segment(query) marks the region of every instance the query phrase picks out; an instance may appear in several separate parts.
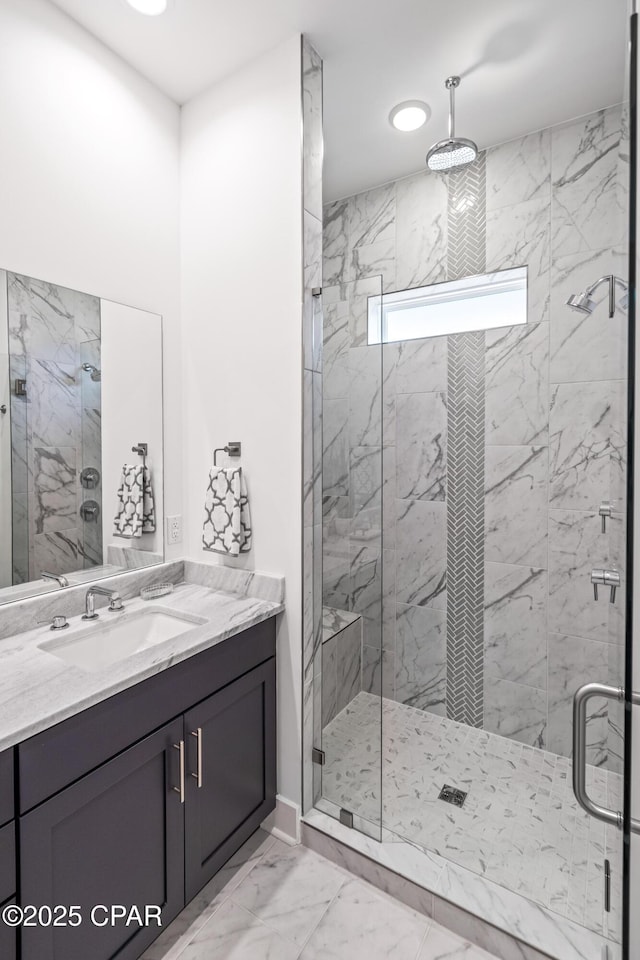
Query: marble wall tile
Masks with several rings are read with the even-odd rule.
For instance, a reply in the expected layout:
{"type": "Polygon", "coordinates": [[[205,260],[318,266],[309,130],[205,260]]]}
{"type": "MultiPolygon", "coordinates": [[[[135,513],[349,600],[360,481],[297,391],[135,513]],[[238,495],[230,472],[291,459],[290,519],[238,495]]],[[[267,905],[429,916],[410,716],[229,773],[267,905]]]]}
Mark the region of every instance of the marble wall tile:
{"type": "Polygon", "coordinates": [[[324,728],[337,714],[337,647],[339,633],[322,643],[321,650],[322,666],[321,670],[322,704],[322,724],[324,728]]]}
{"type": "Polygon", "coordinates": [[[303,192],[304,208],[318,218],[322,218],[322,176],[323,154],[322,99],[322,60],[310,44],[303,38],[302,47],[303,126],[303,192]]]}
{"type": "Polygon", "coordinates": [[[323,287],[344,283],[353,279],[351,259],[349,249],[349,235],[348,231],[349,213],[349,200],[341,200],[325,205],[323,213],[323,287]]]}
{"type": "MultiPolygon", "coordinates": [[[[573,718],[572,711],[573,697],[579,686],[608,676],[609,665],[608,645],[577,636],[563,635],[551,632],[549,636],[549,715],[548,748],[551,752],[570,757],[572,752],[573,718]]],[[[605,701],[594,699],[591,703],[587,720],[587,762],[599,767],[607,760],[607,709],[605,701]]]]}
{"type": "Polygon", "coordinates": [[[488,561],[543,567],[547,567],[547,508],[548,486],[548,451],[546,447],[524,446],[486,446],[485,457],[485,556],[488,561]]]}
{"type": "Polygon", "coordinates": [[[550,355],[550,379],[552,383],[583,381],[613,380],[626,377],[627,313],[619,307],[612,319],[608,318],[608,285],[602,285],[593,296],[598,306],[590,316],[573,310],[566,304],[569,297],[582,292],[602,276],[612,274],[626,278],[626,261],[623,250],[607,250],[584,251],[555,259],[552,264],[551,285],[552,309],[550,355]]]}
{"type": "Polygon", "coordinates": [[[304,368],[319,371],[322,367],[323,318],[322,299],[312,295],[313,288],[322,288],[322,221],[305,210],[303,220],[304,240],[303,244],[304,256],[304,283],[303,338],[304,368]]]}
{"type": "Polygon", "coordinates": [[[78,522],[76,489],[77,485],[77,451],[75,447],[34,447],[33,488],[31,499],[30,520],[32,535],[58,530],[64,530],[82,525],[78,522]]]}
{"type": "Polygon", "coordinates": [[[397,348],[392,361],[395,379],[393,383],[394,390],[398,394],[445,392],[447,388],[447,371],[448,337],[433,337],[422,339],[403,341],[388,346],[397,348]]]}
{"type": "Polygon", "coordinates": [[[103,553],[102,530],[100,522],[86,521],[80,521],[76,529],[78,540],[78,555],[82,562],[82,566],[86,569],[103,564],[103,553]]]}
{"type": "Polygon", "coordinates": [[[89,341],[99,340],[101,335],[101,314],[99,298],[85,293],[64,288],[58,288],[63,298],[71,295],[73,306],[76,338],[79,344],[89,341]]]}
{"type": "Polygon", "coordinates": [[[484,701],[484,730],[543,749],[546,744],[547,706],[547,695],[546,691],[505,680],[487,676],[485,680],[484,701]]]}
{"type": "Polygon", "coordinates": [[[362,620],[357,620],[343,630],[337,635],[336,658],[337,679],[336,684],[336,691],[337,713],[345,708],[361,690],[362,650],[362,620]]]}
{"type": "Polygon", "coordinates": [[[385,548],[394,550],[396,545],[396,501],[397,497],[396,482],[396,446],[384,446],[382,451],[383,465],[382,513],[383,535],[383,544],[385,548]]]}
{"type": "Polygon", "coordinates": [[[14,492],[12,500],[12,555],[13,583],[17,584],[29,582],[29,553],[28,494],[26,490],[22,492],[14,492]]]}
{"type": "Polygon", "coordinates": [[[396,524],[396,554],[397,560],[396,577],[397,601],[401,603],[446,609],[446,503],[406,500],[396,502],[397,515],[396,524]]]}
{"type": "Polygon", "coordinates": [[[548,587],[547,570],[515,565],[487,562],[485,569],[485,612],[484,629],[485,651],[484,669],[486,676],[544,689],[547,684],[547,595],[548,587]]]}
{"type": "Polygon", "coordinates": [[[8,273],[7,280],[9,324],[9,347],[11,353],[57,363],[75,365],[77,361],[77,349],[74,314],[71,304],[65,303],[61,296],[63,289],[54,285],[21,275],[8,273]]]}
{"type": "Polygon", "coordinates": [[[351,447],[360,446],[380,446],[382,441],[382,350],[378,347],[360,347],[349,349],[349,373],[350,381],[349,404],[349,442],[351,447]]]}
{"type": "Polygon", "coordinates": [[[446,612],[441,610],[397,604],[395,674],[395,698],[399,701],[441,716],[446,716],[446,612]]]}
{"type": "Polygon", "coordinates": [[[352,514],[353,519],[352,534],[357,535],[375,534],[379,539],[381,522],[381,491],[383,479],[382,472],[382,449],[378,446],[352,446],[350,452],[350,467],[349,488],[352,501],[352,514]],[[365,511],[369,519],[369,523],[361,524],[360,511],[365,511]]]}
{"type": "Polygon", "coordinates": [[[551,133],[548,128],[491,148],[486,150],[486,197],[487,211],[531,200],[543,200],[550,204],[551,190],[551,133]]]}
{"type": "Polygon", "coordinates": [[[64,574],[82,565],[78,562],[78,537],[75,527],[67,530],[55,531],[39,534],[33,537],[33,549],[30,553],[31,557],[29,575],[29,579],[39,579],[43,570],[57,574],[64,574]]]}
{"type": "Polygon", "coordinates": [[[346,398],[349,394],[349,369],[348,365],[350,340],[349,323],[349,301],[340,300],[329,304],[325,304],[323,310],[324,317],[323,328],[323,394],[326,399],[346,398]]]}
{"type": "Polygon", "coordinates": [[[396,183],[390,183],[357,195],[353,197],[349,207],[349,221],[348,225],[350,244],[352,249],[362,246],[369,246],[375,243],[386,242],[390,243],[392,248],[395,242],[396,222],[396,183]]]}
{"type": "Polygon", "coordinates": [[[308,527],[313,525],[313,477],[314,473],[313,450],[314,439],[313,428],[313,371],[304,368],[303,373],[303,526],[308,527]]]}
{"type": "Polygon", "coordinates": [[[80,400],[75,366],[30,359],[28,362],[27,379],[29,386],[29,413],[28,428],[34,443],[40,446],[63,446],[74,445],[79,434],[80,422],[80,400]]]}
{"type": "Polygon", "coordinates": [[[322,548],[323,601],[326,605],[341,609],[348,610],[351,600],[350,573],[351,568],[349,547],[350,521],[350,503],[348,497],[336,497],[324,496],[323,501],[322,548]]]}
{"type": "Polygon", "coordinates": [[[362,690],[378,697],[382,696],[390,699],[394,699],[394,680],[393,655],[385,650],[381,650],[379,646],[369,646],[363,644],[362,653],[362,690]]]}
{"type": "Polygon", "coordinates": [[[387,292],[396,288],[396,269],[395,242],[392,238],[378,240],[372,243],[353,247],[351,255],[352,259],[351,272],[355,280],[366,279],[374,275],[382,276],[383,290],[387,292]]]}
{"type": "Polygon", "coordinates": [[[323,494],[333,496],[344,496],[348,494],[349,465],[349,406],[347,400],[325,400],[323,407],[322,429],[323,435],[323,494]]]}
{"type": "MultiPolygon", "coordinates": [[[[624,704],[609,700],[607,707],[607,769],[623,774],[625,749],[624,734],[624,704]]],[[[608,667],[608,683],[613,686],[624,687],[625,677],[625,649],[623,644],[611,643],[607,645],[608,667]]]]}
{"type": "Polygon", "coordinates": [[[314,775],[318,777],[317,787],[321,787],[320,774],[316,774],[316,765],[312,763],[311,756],[312,750],[315,745],[314,740],[314,719],[313,712],[314,686],[321,683],[321,674],[319,678],[312,678],[303,685],[302,698],[302,735],[303,791],[302,803],[304,812],[310,811],[314,805],[315,800],[319,793],[314,794],[314,775]]]}
{"type": "MultiPolygon", "coordinates": [[[[29,398],[17,396],[13,392],[10,399],[12,468],[12,489],[14,493],[27,493],[28,488],[29,462],[29,449],[28,424],[30,408],[29,398]]],[[[9,371],[10,380],[21,379],[26,379],[26,359],[21,357],[10,356],[9,371]]]]}
{"type": "Polygon", "coordinates": [[[550,411],[550,506],[582,510],[597,509],[601,501],[609,499],[611,475],[616,464],[620,465],[626,444],[626,438],[621,430],[622,412],[618,404],[619,393],[614,382],[608,381],[578,383],[560,383],[553,388],[550,411]]]}
{"type": "Polygon", "coordinates": [[[382,558],[380,541],[372,543],[352,538],[350,542],[351,564],[350,574],[351,588],[350,610],[362,615],[375,629],[374,636],[369,629],[366,641],[369,645],[381,646],[382,594],[382,558]]]}
{"type": "Polygon", "coordinates": [[[597,603],[594,599],[590,575],[592,567],[608,566],[608,538],[602,536],[600,518],[597,513],[551,509],[549,514],[549,626],[556,634],[575,635],[605,642],[608,637],[608,621],[610,605],[606,591],[601,591],[601,598],[597,603]]]}
{"type": "Polygon", "coordinates": [[[442,393],[399,394],[396,404],[396,488],[398,499],[444,500],[446,496],[447,454],[447,412],[446,395],[442,393]]]}
{"type": "Polygon", "coordinates": [[[381,275],[376,273],[342,285],[343,298],[347,300],[349,305],[349,323],[350,347],[364,346],[368,344],[368,328],[369,302],[371,298],[378,298],[382,295],[383,280],[381,275]]]}
{"type": "Polygon", "coordinates": [[[548,324],[529,324],[522,326],[485,332],[486,355],[485,384],[486,442],[490,444],[546,444],[548,436],[548,368],[549,334],[548,324]]]}
{"type": "Polygon", "coordinates": [[[616,188],[616,176],[622,130],[621,107],[603,110],[552,130],[552,227],[554,256],[563,256],[581,251],[615,247],[625,241],[626,213],[620,206],[621,197],[616,188]]]}
{"type": "Polygon", "coordinates": [[[447,279],[447,200],[448,193],[446,177],[427,173],[422,173],[397,182],[396,189],[396,288],[400,290],[443,281],[447,279]]]}
{"type": "Polygon", "coordinates": [[[550,292],[550,211],[548,199],[540,198],[487,211],[486,270],[493,271],[523,266],[528,268],[527,282],[528,286],[528,323],[535,323],[549,320],[550,292]]]}

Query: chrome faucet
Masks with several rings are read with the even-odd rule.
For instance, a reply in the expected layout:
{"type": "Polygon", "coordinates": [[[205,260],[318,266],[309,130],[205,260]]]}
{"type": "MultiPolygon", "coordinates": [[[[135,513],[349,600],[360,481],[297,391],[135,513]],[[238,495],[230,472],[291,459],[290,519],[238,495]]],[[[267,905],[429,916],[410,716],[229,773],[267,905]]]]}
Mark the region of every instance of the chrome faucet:
{"type": "Polygon", "coordinates": [[[67,578],[63,575],[58,575],[44,571],[41,571],[41,578],[53,580],[57,582],[61,588],[69,586],[69,582],[67,578]]]}
{"type": "Polygon", "coordinates": [[[85,605],[86,609],[82,619],[87,620],[97,619],[99,615],[95,611],[95,595],[107,596],[110,600],[108,609],[111,611],[121,611],[125,609],[121,598],[118,592],[97,586],[91,586],[86,593],[85,605]]]}

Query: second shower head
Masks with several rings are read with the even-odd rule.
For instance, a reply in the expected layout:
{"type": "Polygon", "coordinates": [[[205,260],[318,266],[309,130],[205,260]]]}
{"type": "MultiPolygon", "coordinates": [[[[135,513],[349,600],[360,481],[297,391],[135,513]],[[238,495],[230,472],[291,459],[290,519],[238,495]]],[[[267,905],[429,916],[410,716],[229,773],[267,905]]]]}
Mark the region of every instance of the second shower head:
{"type": "Polygon", "coordinates": [[[583,292],[571,295],[566,302],[574,310],[589,316],[593,312],[597,305],[593,298],[593,294],[598,287],[602,284],[607,283],[609,287],[609,318],[613,318],[616,308],[615,291],[616,283],[622,288],[623,294],[617,304],[623,309],[626,309],[628,302],[628,286],[625,281],[613,275],[608,275],[602,277],[583,292]]]}

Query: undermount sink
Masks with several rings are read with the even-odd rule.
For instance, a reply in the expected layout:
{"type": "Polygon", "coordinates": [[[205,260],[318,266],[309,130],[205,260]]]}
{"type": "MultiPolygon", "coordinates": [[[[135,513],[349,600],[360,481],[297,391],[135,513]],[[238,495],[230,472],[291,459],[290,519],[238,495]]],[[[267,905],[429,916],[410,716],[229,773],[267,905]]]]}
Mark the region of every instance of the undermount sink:
{"type": "Polygon", "coordinates": [[[201,624],[206,623],[206,619],[160,608],[154,607],[129,613],[117,614],[103,614],[98,622],[84,623],[78,627],[74,626],[62,635],[39,644],[39,649],[83,670],[94,672],[188,631],[201,624]],[[113,618],[108,622],[107,615],[113,618]]]}

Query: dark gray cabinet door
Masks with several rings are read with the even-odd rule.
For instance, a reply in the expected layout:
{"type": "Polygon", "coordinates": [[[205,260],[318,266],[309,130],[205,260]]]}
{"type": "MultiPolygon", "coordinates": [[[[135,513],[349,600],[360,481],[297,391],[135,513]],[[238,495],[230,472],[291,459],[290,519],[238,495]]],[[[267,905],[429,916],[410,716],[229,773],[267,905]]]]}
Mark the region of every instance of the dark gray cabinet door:
{"type": "Polygon", "coordinates": [[[80,906],[84,923],[77,928],[23,927],[21,960],[130,960],[139,956],[160,931],[158,927],[125,926],[122,920],[115,926],[93,926],[89,916],[94,905],[161,906],[163,927],[184,907],[184,807],[173,787],[180,784],[179,751],[172,746],[182,739],[183,719],[178,718],[20,818],[21,868],[21,905],[80,906]]]}
{"type": "Polygon", "coordinates": [[[187,795],[185,807],[185,837],[186,901],[190,900],[255,830],[276,805],[275,660],[271,659],[232,683],[185,714],[185,740],[187,744],[187,795]],[[198,730],[200,739],[201,761],[198,765],[198,730]],[[196,780],[199,772],[201,785],[196,780]]]}
{"type": "MultiPolygon", "coordinates": [[[[17,934],[16,930],[8,926],[0,921],[0,957],[3,960],[17,960],[17,934]]],[[[0,906],[0,910],[5,906],[16,902],[13,898],[0,906]]]]}

